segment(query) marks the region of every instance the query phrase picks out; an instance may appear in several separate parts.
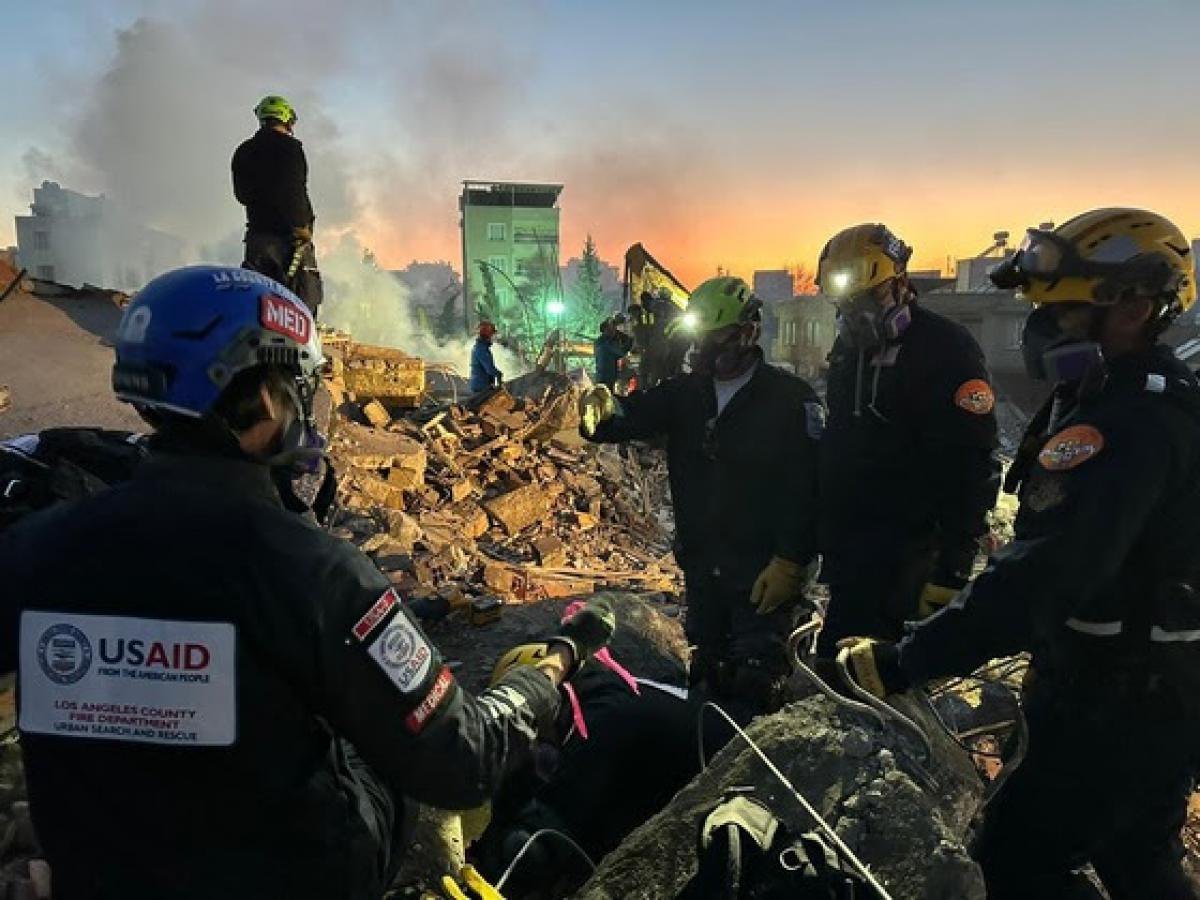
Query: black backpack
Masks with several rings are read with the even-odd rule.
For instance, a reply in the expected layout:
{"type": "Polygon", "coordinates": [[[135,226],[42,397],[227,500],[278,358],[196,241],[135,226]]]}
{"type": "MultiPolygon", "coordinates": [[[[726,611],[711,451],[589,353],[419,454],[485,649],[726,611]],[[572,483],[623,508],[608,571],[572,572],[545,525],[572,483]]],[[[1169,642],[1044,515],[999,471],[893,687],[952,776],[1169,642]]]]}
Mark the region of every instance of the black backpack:
{"type": "Polygon", "coordinates": [[[793,839],[777,817],[762,802],[740,793],[728,796],[709,813],[702,826],[698,844],[699,868],[696,875],[677,896],[677,900],[874,900],[876,893],[860,875],[842,861],[821,835],[811,831],[793,839]]]}
{"type": "Polygon", "coordinates": [[[114,484],[128,480],[137,466],[146,457],[145,436],[137,433],[96,428],[69,427],[50,429],[0,441],[0,531],[26,515],[61,501],[91,496],[114,484]]]}

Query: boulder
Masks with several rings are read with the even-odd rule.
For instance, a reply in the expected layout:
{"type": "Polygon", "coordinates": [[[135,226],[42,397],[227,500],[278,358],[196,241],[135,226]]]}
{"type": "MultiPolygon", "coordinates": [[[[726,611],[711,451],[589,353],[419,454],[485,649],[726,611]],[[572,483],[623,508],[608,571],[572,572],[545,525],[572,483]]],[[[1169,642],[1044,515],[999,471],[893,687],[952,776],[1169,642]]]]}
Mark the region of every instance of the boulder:
{"type": "MultiPolygon", "coordinates": [[[[890,724],[882,725],[872,717],[848,709],[816,694],[752,723],[747,733],[877,877],[895,900],[985,900],[982,876],[961,843],[983,787],[966,753],[950,741],[921,705],[905,697],[895,703],[920,724],[932,742],[932,756],[927,760],[917,741],[890,724]]],[[[750,788],[795,835],[815,829],[815,822],[742,739],[736,736],[666,808],[642,825],[602,862],[576,898],[673,898],[695,873],[697,835],[703,819],[731,788],[750,788]]]]}

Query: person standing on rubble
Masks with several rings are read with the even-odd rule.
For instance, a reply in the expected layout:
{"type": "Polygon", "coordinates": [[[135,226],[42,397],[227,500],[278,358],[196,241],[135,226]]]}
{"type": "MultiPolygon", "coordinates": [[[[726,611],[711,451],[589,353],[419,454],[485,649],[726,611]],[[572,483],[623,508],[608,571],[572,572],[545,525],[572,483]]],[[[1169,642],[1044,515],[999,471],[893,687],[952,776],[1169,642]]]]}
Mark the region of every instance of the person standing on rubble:
{"type": "Polygon", "coordinates": [[[619,399],[602,385],[580,399],[583,436],[599,443],[666,437],[669,475],[677,531],[675,555],[685,575],[687,598],[686,634],[694,648],[688,675],[693,690],[727,703],[743,719],[778,708],[790,666],[786,646],[815,568],[817,448],[824,411],[813,389],[802,379],[766,364],[760,347],[761,303],[740,277],[718,277],[701,284],[691,296],[688,319],[695,345],[691,372],[619,399]]]}
{"type": "Polygon", "coordinates": [[[848,653],[857,681],[880,697],[948,674],[965,674],[989,660],[1031,650],[1032,662],[1022,701],[1029,734],[1027,754],[987,806],[974,853],[983,870],[990,900],[1044,900],[1101,896],[1077,870],[1090,862],[1113,900],[1195,900],[1200,894],[1180,866],[1185,852],[1180,838],[1200,752],[1200,570],[1194,544],[1200,529],[1200,382],[1159,338],[1173,320],[1196,303],[1194,261],[1186,236],[1164,217],[1139,209],[1099,209],[1077,216],[1053,231],[1030,230],[1019,250],[990,275],[998,288],[1015,288],[1035,306],[1025,323],[1023,349],[1030,376],[1057,383],[1052,395],[1031,422],[1004,485],[1020,497],[1014,539],[948,607],[915,627],[900,643],[850,640],[848,653]]]}
{"type": "Polygon", "coordinates": [[[597,384],[601,384],[613,390],[620,375],[623,362],[633,347],[633,339],[619,327],[625,323],[625,316],[618,315],[604,320],[600,327],[600,335],[593,341],[593,349],[597,384]]]}
{"type": "Polygon", "coordinates": [[[478,393],[498,387],[502,384],[503,374],[495,364],[491,347],[496,334],[496,326],[490,321],[484,320],[479,323],[477,337],[471,353],[469,390],[473,393],[478,393]]]}
{"type": "Polygon", "coordinates": [[[265,276],[240,269],[200,266],[167,272],[141,290],[126,309],[116,340],[115,391],[153,426],[149,455],[130,481],[92,497],[30,515],[0,534],[0,567],[6,583],[0,608],[0,672],[18,671],[21,739],[34,821],[60,900],[124,897],[368,899],[381,897],[412,839],[403,826],[416,801],[453,809],[479,805],[559,711],[558,685],[610,639],[615,620],[603,604],[586,607],[567,620],[538,664],[511,672],[477,698],[464,693],[389,581],[364,554],[285,506],[271,474],[321,458],[311,405],[323,359],[312,315],[298,298],[265,276]]]}
{"type": "Polygon", "coordinates": [[[324,295],[313,244],[314,213],[307,189],[308,166],[302,144],[292,135],[298,118],[293,106],[282,96],[268,95],[253,109],[261,127],[255,135],[241,144],[234,153],[231,166],[235,197],[246,209],[247,221],[243,267],[262,273],[292,289],[303,301],[315,318],[324,295]]]}
{"type": "Polygon", "coordinates": [[[822,580],[829,583],[831,597],[817,649],[820,658],[832,657],[838,640],[852,634],[898,639],[905,621],[926,616],[950,600],[970,576],[1000,486],[995,401],[981,349],[966,329],[919,306],[906,269],[913,250],[881,224],[861,224],[841,231],[826,244],[819,261],[817,283],[838,305],[838,336],[830,355],[827,396],[829,418],[821,449],[821,522],[822,580]]]}

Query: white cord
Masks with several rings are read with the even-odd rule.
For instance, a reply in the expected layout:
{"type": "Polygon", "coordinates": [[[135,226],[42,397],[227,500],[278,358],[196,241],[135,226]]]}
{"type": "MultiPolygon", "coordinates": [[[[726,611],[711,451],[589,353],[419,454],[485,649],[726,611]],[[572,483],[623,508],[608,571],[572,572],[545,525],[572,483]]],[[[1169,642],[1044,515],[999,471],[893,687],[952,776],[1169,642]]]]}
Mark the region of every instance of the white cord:
{"type": "Polygon", "coordinates": [[[558,837],[575,851],[586,863],[591,871],[595,871],[596,865],[582,848],[571,838],[563,832],[550,828],[543,828],[535,832],[527,839],[495,885],[497,892],[502,891],[506,882],[522,859],[539,838],[550,835],[558,837]]]}
{"type": "Polygon", "coordinates": [[[711,708],[719,713],[735,730],[772,773],[797,800],[813,820],[822,834],[834,843],[835,847],[844,858],[849,861],[858,872],[878,894],[879,900],[892,900],[891,896],[872,874],[867,866],[862,862],[825,821],[818,811],[805,799],[784,774],[759,747],[755,742],[729,714],[713,701],[706,701],[701,709],[711,708]]]}

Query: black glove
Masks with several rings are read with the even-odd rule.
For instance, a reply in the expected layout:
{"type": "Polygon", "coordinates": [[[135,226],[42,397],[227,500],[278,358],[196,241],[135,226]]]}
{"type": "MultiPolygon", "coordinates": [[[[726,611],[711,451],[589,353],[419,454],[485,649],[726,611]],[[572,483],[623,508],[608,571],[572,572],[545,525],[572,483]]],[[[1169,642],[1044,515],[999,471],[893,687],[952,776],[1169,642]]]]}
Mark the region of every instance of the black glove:
{"type": "Polygon", "coordinates": [[[909,680],[900,668],[898,648],[894,643],[859,637],[851,637],[837,642],[840,650],[848,653],[848,670],[858,685],[879,699],[906,690],[910,685],[909,680]]]}
{"type": "Polygon", "coordinates": [[[560,643],[567,645],[571,651],[573,660],[564,678],[570,678],[577,672],[580,666],[596,652],[608,644],[616,629],[616,618],[609,604],[603,600],[589,602],[563,623],[558,634],[550,638],[548,642],[551,646],[560,643]]]}

